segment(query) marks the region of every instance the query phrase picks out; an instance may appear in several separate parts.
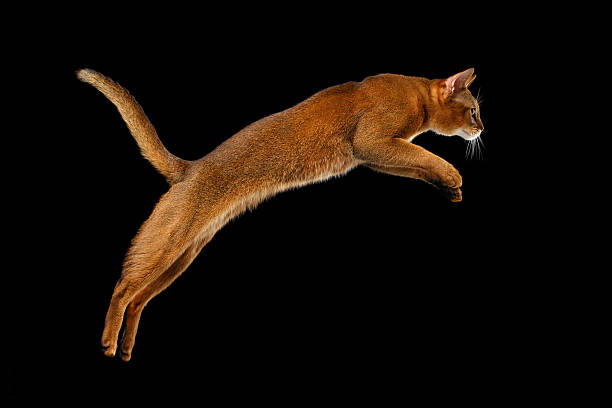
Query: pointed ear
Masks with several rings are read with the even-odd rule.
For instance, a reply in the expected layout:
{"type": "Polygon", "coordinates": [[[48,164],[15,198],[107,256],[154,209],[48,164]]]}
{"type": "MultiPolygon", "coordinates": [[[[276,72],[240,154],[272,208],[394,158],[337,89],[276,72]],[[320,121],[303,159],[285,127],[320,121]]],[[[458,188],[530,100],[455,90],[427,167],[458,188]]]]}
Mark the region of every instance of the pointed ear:
{"type": "Polygon", "coordinates": [[[457,93],[466,88],[472,82],[475,76],[473,75],[474,71],[473,67],[450,77],[443,81],[442,85],[444,89],[443,92],[446,97],[451,96],[457,93]]]}
{"type": "Polygon", "coordinates": [[[469,78],[465,85],[465,89],[466,87],[467,89],[476,78],[476,74],[472,75],[470,79],[469,78]]]}

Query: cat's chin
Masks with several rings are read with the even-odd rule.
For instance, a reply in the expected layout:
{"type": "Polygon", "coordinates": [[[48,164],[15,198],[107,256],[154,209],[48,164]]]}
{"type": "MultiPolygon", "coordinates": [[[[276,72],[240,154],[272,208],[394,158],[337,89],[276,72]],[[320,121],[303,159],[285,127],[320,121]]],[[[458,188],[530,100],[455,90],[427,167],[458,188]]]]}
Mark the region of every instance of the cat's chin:
{"type": "Polygon", "coordinates": [[[479,137],[481,133],[480,131],[479,131],[475,133],[470,133],[462,129],[460,129],[458,133],[456,135],[460,136],[466,140],[470,141],[475,139],[479,137]]]}

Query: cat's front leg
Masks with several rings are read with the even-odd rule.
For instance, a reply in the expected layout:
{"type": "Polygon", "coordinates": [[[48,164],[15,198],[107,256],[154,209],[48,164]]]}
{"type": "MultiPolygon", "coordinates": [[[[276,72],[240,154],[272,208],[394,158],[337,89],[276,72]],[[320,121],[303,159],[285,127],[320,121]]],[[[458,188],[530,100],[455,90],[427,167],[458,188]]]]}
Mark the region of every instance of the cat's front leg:
{"type": "Polygon", "coordinates": [[[354,152],[357,158],[365,162],[364,164],[382,172],[408,177],[421,179],[436,186],[448,195],[452,201],[461,201],[461,191],[462,179],[460,174],[450,163],[421,147],[399,138],[379,138],[375,139],[367,138],[355,138],[354,145],[354,152]]]}
{"type": "Polygon", "coordinates": [[[422,180],[433,185],[446,197],[453,202],[458,202],[462,200],[462,193],[460,187],[448,187],[442,184],[435,184],[430,181],[432,178],[430,174],[422,169],[417,168],[381,166],[373,164],[366,164],[366,166],[376,171],[392,175],[422,180]]]}

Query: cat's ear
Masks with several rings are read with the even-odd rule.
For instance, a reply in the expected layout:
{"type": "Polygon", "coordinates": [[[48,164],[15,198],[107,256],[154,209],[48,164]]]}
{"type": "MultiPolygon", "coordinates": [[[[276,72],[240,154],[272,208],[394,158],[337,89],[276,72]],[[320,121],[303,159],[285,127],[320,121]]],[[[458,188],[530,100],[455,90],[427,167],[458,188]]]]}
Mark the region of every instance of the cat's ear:
{"type": "Polygon", "coordinates": [[[444,80],[442,84],[443,88],[443,92],[446,97],[451,96],[467,88],[475,78],[474,71],[473,67],[454,75],[444,80]]]}
{"type": "Polygon", "coordinates": [[[476,74],[472,75],[470,79],[466,82],[465,86],[467,89],[476,78],[476,74]]]}

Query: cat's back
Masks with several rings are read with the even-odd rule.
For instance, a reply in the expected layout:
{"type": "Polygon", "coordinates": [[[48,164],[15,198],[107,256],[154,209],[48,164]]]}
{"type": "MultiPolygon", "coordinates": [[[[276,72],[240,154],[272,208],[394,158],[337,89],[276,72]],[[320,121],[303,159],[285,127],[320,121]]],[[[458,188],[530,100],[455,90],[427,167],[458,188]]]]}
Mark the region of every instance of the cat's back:
{"type": "Polygon", "coordinates": [[[355,114],[356,108],[359,102],[359,83],[352,81],[330,87],[320,91],[300,102],[282,111],[271,114],[247,126],[230,138],[219,147],[223,149],[228,148],[236,149],[240,147],[254,149],[256,145],[279,147],[288,143],[299,144],[312,136],[334,133],[339,129],[343,129],[355,114]]]}
{"type": "Polygon", "coordinates": [[[396,74],[384,73],[365,78],[359,85],[359,89],[365,98],[371,101],[378,102],[382,100],[391,101],[396,99],[405,100],[428,91],[431,80],[422,77],[408,76],[396,74]]]}
{"type": "Polygon", "coordinates": [[[321,169],[327,169],[331,172],[336,172],[348,167],[351,155],[350,137],[358,122],[359,82],[347,82],[320,91],[299,103],[283,111],[269,115],[249,125],[225,141],[214,150],[200,160],[233,178],[237,176],[255,179],[298,180],[320,176],[321,169]]]}

